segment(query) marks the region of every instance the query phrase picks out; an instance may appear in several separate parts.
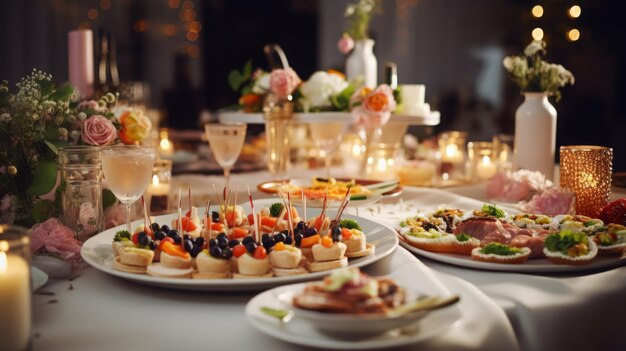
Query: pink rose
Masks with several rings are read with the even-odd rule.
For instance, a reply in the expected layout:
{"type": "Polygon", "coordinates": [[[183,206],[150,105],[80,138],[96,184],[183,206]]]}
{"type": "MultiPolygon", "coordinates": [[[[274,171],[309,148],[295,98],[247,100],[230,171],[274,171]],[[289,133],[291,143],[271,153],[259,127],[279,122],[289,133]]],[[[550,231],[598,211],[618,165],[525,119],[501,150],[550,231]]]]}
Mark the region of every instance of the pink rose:
{"type": "Polygon", "coordinates": [[[44,222],[36,225],[32,228],[31,237],[31,253],[43,252],[59,254],[60,258],[77,262],[80,258],[81,243],[74,238],[75,234],[72,230],[60,223],[57,219],[51,218],[44,222]]]}
{"type": "Polygon", "coordinates": [[[104,213],[105,229],[109,229],[126,223],[126,215],[127,217],[126,209],[124,205],[120,203],[116,203],[106,209],[104,213]]]}
{"type": "Polygon", "coordinates": [[[575,193],[568,190],[557,188],[552,188],[544,191],[543,193],[537,194],[528,202],[521,205],[520,209],[526,212],[531,213],[543,214],[550,216],[555,216],[561,214],[575,214],[575,193]]]}
{"type": "Polygon", "coordinates": [[[378,128],[384,125],[389,121],[391,114],[396,109],[396,102],[393,95],[393,91],[387,84],[382,84],[374,90],[370,91],[366,88],[358,90],[351,98],[351,105],[362,103],[351,110],[351,112],[355,123],[362,126],[367,129],[371,129],[378,128]]]}
{"type": "Polygon", "coordinates": [[[117,137],[117,130],[110,120],[103,116],[99,115],[94,115],[84,120],[82,127],[81,134],[83,142],[91,145],[100,146],[111,144],[117,137]]]}
{"type": "Polygon", "coordinates": [[[341,53],[346,54],[350,52],[353,48],[355,44],[354,41],[350,35],[346,33],[345,32],[339,40],[338,39],[337,46],[338,48],[341,53]]]}
{"type": "Polygon", "coordinates": [[[276,69],[271,72],[270,77],[270,90],[276,95],[281,98],[285,98],[289,96],[297,87],[301,81],[297,74],[294,70],[290,68],[284,69],[276,69]]]}

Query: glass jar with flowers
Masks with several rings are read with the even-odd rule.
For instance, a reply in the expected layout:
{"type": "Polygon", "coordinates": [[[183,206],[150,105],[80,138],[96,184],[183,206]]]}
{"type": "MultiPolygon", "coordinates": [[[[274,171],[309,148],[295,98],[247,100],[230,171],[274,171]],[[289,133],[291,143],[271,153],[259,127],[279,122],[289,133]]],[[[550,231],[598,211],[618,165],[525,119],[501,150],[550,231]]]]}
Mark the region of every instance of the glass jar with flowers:
{"type": "Polygon", "coordinates": [[[338,41],[338,47],[340,51],[346,54],[351,51],[346,63],[346,73],[349,81],[362,80],[364,85],[372,89],[377,86],[377,60],[373,52],[374,42],[369,36],[369,25],[374,15],[381,12],[381,0],[358,0],[357,2],[351,3],[346,7],[345,16],[348,18],[349,26],[347,30],[338,41]]]}
{"type": "Polygon", "coordinates": [[[516,112],[515,133],[514,146],[515,150],[514,167],[518,169],[526,169],[539,171],[545,175],[547,179],[553,179],[556,136],[557,111],[547,98],[552,94],[558,102],[561,96],[559,89],[568,84],[574,84],[574,75],[561,65],[544,61],[546,43],[542,41],[533,41],[525,49],[523,55],[505,57],[503,64],[510,78],[518,85],[525,97],[525,101],[519,107],[516,112]]]}
{"type": "Polygon", "coordinates": [[[6,81],[0,82],[0,222],[30,227],[54,217],[59,218],[75,234],[91,235],[102,227],[101,204],[110,204],[111,195],[101,202],[102,194],[99,190],[98,147],[120,142],[135,143],[142,141],[151,127],[150,121],[146,116],[125,117],[116,115],[111,108],[117,103],[117,96],[110,93],[97,100],[78,101],[73,87],[68,84],[56,86],[51,75],[34,69],[31,74],[21,79],[16,85],[16,92],[12,94],[6,81]],[[88,165],[94,167],[94,172],[88,174],[94,184],[88,183],[96,191],[90,199],[85,198],[82,189],[77,188],[70,194],[79,194],[78,198],[70,201],[67,182],[75,180],[76,172],[68,171],[69,159],[76,156],[70,147],[83,144],[82,150],[95,162],[88,165]],[[82,224],[81,228],[91,230],[79,230],[69,222],[82,224]]]}

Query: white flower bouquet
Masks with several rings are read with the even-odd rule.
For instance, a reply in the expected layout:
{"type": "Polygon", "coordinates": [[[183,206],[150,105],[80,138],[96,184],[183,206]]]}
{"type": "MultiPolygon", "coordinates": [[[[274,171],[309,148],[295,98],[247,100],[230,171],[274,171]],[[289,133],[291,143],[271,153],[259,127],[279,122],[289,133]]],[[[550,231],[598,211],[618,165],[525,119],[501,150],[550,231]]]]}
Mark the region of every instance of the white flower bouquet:
{"type": "Polygon", "coordinates": [[[574,77],[572,73],[559,64],[551,63],[544,61],[546,43],[543,41],[533,41],[526,47],[522,56],[509,56],[504,58],[503,64],[510,77],[519,87],[524,92],[545,92],[555,96],[557,101],[560,100],[561,95],[559,89],[568,84],[574,84],[574,77]]]}

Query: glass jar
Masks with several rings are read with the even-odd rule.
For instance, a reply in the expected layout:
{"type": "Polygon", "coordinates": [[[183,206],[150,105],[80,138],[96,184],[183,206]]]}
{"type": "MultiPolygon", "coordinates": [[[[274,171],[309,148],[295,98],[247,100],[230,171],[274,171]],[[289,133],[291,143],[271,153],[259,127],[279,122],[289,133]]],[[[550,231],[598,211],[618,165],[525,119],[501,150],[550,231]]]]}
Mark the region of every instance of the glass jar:
{"type": "Polygon", "coordinates": [[[293,104],[291,97],[282,99],[271,93],[265,98],[263,109],[263,113],[265,124],[265,130],[267,145],[267,162],[268,168],[274,179],[281,179],[285,177],[290,166],[291,142],[291,132],[293,120],[293,104]]]}
{"type": "Polygon", "coordinates": [[[498,170],[499,162],[496,151],[495,145],[491,142],[469,142],[467,147],[468,151],[470,166],[471,179],[478,182],[488,180],[496,174],[498,170]]]}
{"type": "Polygon", "coordinates": [[[61,180],[59,188],[61,193],[60,210],[60,221],[75,232],[77,240],[84,241],[93,235],[103,230],[104,224],[102,197],[102,169],[100,148],[95,146],[70,146],[59,149],[59,156],[58,161],[61,180]]]}
{"type": "Polygon", "coordinates": [[[0,225],[0,312],[0,338],[2,345],[2,350],[31,350],[31,295],[30,260],[30,231],[25,228],[17,226],[0,225]]]}
{"type": "Polygon", "coordinates": [[[466,180],[466,145],[467,133],[458,131],[447,131],[439,134],[438,139],[440,158],[440,173],[443,181],[454,180],[466,180]]]}

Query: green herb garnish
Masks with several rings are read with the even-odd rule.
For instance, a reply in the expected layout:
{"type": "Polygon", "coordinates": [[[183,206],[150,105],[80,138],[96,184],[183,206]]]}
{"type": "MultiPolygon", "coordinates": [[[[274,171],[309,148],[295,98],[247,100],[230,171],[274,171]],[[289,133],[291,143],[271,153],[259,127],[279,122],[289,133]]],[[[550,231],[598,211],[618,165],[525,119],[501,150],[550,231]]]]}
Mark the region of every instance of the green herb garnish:
{"type": "Polygon", "coordinates": [[[289,311],[280,309],[276,309],[264,306],[260,308],[261,312],[262,312],[270,316],[277,318],[282,321],[287,321],[291,314],[289,311]]]}
{"type": "Polygon", "coordinates": [[[463,234],[456,235],[456,240],[460,242],[465,242],[471,239],[470,235],[469,235],[465,233],[461,233],[463,234]]]}
{"type": "Polygon", "coordinates": [[[340,221],[339,226],[342,228],[353,229],[362,230],[361,226],[354,220],[352,219],[344,219],[340,221]]]}
{"type": "Polygon", "coordinates": [[[565,229],[557,233],[552,234],[547,237],[545,241],[545,246],[549,251],[556,252],[561,252],[566,254],[568,249],[573,246],[579,243],[583,242],[587,239],[587,235],[585,233],[573,232],[570,230],[565,229]]]}
{"type": "Polygon", "coordinates": [[[492,254],[504,256],[511,256],[519,253],[522,251],[520,248],[512,247],[502,244],[493,242],[489,244],[481,249],[479,253],[486,254],[492,254]]]}
{"type": "Polygon", "coordinates": [[[490,216],[496,217],[497,218],[501,218],[505,217],[505,212],[501,209],[496,206],[497,205],[484,204],[481,209],[482,212],[490,216]]]}
{"type": "Polygon", "coordinates": [[[583,223],[584,227],[589,227],[595,225],[597,222],[593,220],[589,220],[591,221],[587,221],[583,223]]]}
{"type": "Polygon", "coordinates": [[[131,240],[131,234],[127,230],[117,231],[116,233],[113,240],[114,241],[118,242],[126,240],[131,240]]]}
{"type": "Polygon", "coordinates": [[[279,217],[284,206],[280,203],[273,203],[270,207],[270,215],[273,217],[279,217]]]}

